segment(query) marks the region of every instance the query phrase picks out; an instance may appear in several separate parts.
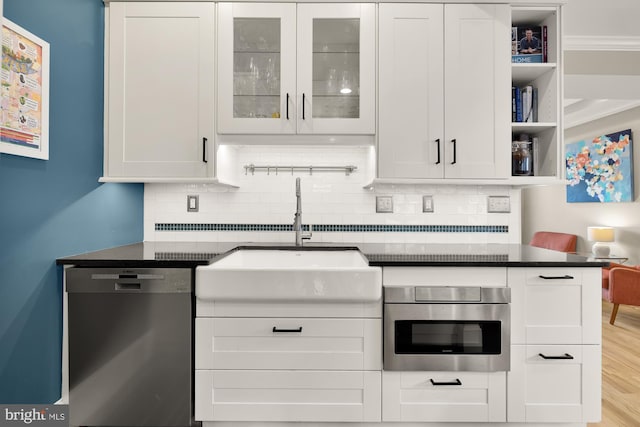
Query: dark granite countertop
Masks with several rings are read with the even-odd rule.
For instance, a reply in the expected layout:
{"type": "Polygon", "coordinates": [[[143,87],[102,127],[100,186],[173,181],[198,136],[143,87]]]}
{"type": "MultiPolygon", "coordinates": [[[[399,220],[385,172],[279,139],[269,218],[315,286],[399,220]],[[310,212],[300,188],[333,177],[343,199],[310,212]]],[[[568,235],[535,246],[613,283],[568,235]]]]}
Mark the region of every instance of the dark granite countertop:
{"type": "MultiPolygon", "coordinates": [[[[425,244],[367,243],[363,244],[345,243],[307,243],[301,250],[314,250],[333,247],[357,247],[369,260],[371,266],[411,266],[520,267],[557,267],[561,266],[586,267],[599,267],[608,265],[608,262],[592,260],[584,256],[542,249],[526,245],[510,244],[425,244]]],[[[218,256],[240,246],[250,248],[294,248],[296,246],[278,243],[198,242],[142,242],[56,259],[57,265],[73,265],[81,267],[178,267],[193,268],[199,265],[207,265],[218,256]]]]}

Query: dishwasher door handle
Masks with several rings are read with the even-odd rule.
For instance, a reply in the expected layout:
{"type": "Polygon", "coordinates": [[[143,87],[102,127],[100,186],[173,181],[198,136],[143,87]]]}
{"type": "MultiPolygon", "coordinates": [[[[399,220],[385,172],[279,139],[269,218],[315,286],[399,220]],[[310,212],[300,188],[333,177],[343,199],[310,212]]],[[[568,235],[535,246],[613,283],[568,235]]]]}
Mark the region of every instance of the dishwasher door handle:
{"type": "Polygon", "coordinates": [[[115,290],[118,291],[140,291],[141,289],[141,283],[124,283],[116,282],[115,285],[115,290]]]}

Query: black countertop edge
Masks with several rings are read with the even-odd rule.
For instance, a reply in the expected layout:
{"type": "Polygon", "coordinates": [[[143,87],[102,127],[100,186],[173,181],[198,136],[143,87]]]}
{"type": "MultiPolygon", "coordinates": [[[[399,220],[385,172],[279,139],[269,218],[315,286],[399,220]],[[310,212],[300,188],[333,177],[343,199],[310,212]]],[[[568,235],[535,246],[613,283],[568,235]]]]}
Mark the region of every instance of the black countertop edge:
{"type": "MultiPolygon", "coordinates": [[[[484,267],[605,267],[609,265],[609,262],[593,262],[549,261],[489,261],[485,262],[479,261],[454,261],[450,262],[436,261],[370,261],[369,266],[392,267],[484,267]]],[[[365,258],[368,255],[364,254],[365,258]]]]}
{"type": "Polygon", "coordinates": [[[532,247],[528,245],[506,244],[485,245],[481,244],[398,244],[315,243],[301,247],[291,244],[269,243],[212,242],[140,242],[56,259],[56,264],[79,267],[126,268],[194,268],[198,266],[208,265],[238,250],[301,250],[305,251],[324,250],[358,250],[368,259],[371,266],[392,267],[565,267],[607,267],[609,262],[588,259],[587,257],[532,247]]]}

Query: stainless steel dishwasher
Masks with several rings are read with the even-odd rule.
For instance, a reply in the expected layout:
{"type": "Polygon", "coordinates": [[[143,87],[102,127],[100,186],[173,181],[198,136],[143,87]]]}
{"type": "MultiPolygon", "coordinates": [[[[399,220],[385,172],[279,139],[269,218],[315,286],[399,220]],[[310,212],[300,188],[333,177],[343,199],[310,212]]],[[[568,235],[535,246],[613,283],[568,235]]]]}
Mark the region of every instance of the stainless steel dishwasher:
{"type": "Polygon", "coordinates": [[[75,268],[66,270],[66,287],[68,294],[69,376],[69,404],[70,426],[188,426],[193,424],[193,378],[192,335],[193,327],[192,304],[193,274],[190,268],[75,268]]]}

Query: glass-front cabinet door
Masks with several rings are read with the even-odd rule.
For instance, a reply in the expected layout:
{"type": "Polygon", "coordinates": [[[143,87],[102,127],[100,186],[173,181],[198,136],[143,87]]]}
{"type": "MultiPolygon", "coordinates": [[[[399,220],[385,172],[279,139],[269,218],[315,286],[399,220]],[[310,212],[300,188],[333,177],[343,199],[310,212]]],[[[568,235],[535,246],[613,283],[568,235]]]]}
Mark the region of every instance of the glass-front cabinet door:
{"type": "Polygon", "coordinates": [[[297,58],[298,68],[298,133],[350,133],[371,134],[375,133],[375,6],[371,4],[298,4],[298,54],[297,58]]]}
{"type": "Polygon", "coordinates": [[[337,134],[373,134],[375,130],[375,6],[371,4],[308,4],[270,3],[219,3],[218,8],[218,132],[224,134],[275,134],[296,133],[337,134]]]}
{"type": "Polygon", "coordinates": [[[219,3],[218,76],[219,100],[218,105],[219,133],[295,133],[296,129],[295,114],[296,80],[295,60],[296,56],[295,22],[296,8],[295,4],[219,3]]]}

